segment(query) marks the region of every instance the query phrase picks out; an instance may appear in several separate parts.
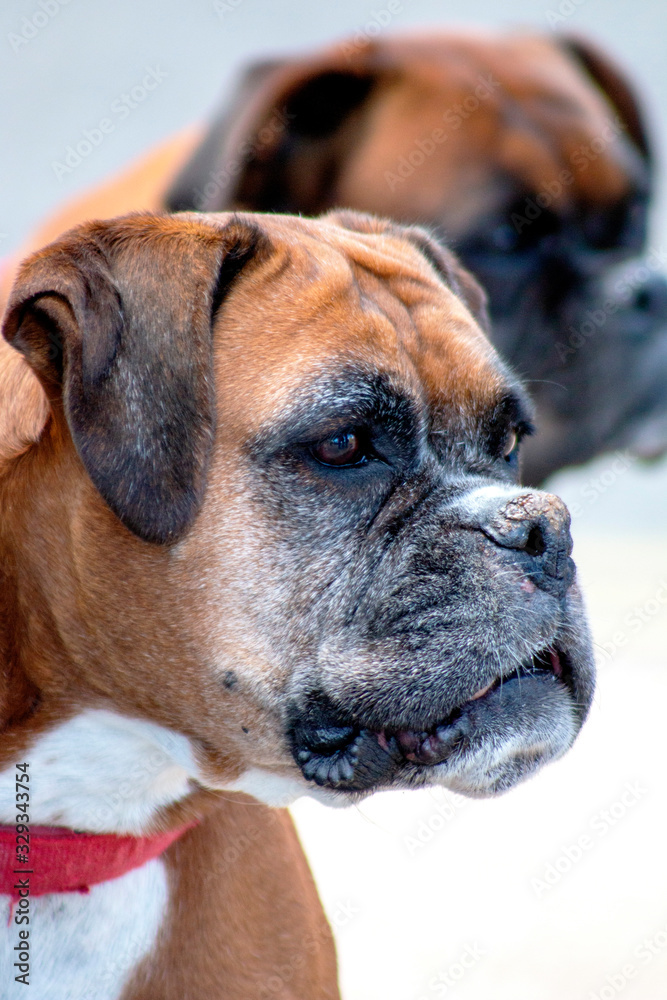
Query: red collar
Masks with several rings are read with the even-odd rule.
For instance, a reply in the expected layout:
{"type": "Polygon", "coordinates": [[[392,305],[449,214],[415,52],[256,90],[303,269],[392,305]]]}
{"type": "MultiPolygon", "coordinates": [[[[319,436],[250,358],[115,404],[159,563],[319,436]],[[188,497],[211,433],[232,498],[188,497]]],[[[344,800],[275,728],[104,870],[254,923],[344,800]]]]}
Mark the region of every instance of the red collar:
{"type": "MultiPolygon", "coordinates": [[[[15,903],[22,897],[65,892],[89,892],[89,886],[117,878],[160,855],[177,839],[195,824],[191,823],[165,833],[142,837],[125,835],[82,833],[63,828],[30,826],[28,863],[17,861],[17,832],[14,826],[0,826],[0,894],[10,895],[15,903]]],[[[19,839],[18,844],[22,845],[25,839],[19,839]]]]}

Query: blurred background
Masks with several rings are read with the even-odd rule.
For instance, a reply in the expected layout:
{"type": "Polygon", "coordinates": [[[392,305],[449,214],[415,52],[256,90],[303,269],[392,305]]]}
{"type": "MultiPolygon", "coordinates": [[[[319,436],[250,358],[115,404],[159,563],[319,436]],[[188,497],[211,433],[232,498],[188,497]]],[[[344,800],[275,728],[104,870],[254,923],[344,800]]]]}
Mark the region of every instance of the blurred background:
{"type": "MultiPolygon", "coordinates": [[[[576,558],[589,603],[599,660],[599,685],[592,716],[575,748],[563,759],[502,799],[472,802],[443,792],[381,794],[355,809],[334,811],[304,800],[292,809],[337,937],[344,1000],[427,1000],[442,996],[473,1000],[660,1000],[667,997],[667,724],[667,461],[650,466],[609,455],[584,468],[558,475],[548,485],[572,506],[576,558]]],[[[0,10],[0,257],[16,248],[47,210],[109,174],[171,132],[208,116],[243,63],[256,56],[293,52],[363,31],[388,6],[385,0],[188,0],[96,0],[11,0],[0,10]],[[75,169],[59,177],[52,165],[151,70],[160,82],[75,169]]],[[[523,26],[580,33],[595,39],[626,68],[644,102],[662,177],[654,210],[650,247],[667,253],[666,142],[667,136],[667,10],[660,0],[516,0],[510,6],[485,0],[439,3],[433,0],[401,0],[385,30],[428,25],[523,26]]]]}

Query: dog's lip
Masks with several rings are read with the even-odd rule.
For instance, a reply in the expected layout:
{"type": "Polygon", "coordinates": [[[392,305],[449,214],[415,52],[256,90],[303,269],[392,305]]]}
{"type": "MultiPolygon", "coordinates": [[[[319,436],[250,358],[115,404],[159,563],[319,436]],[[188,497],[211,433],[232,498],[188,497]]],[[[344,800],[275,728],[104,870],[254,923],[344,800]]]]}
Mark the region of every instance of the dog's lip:
{"type": "Polygon", "coordinates": [[[468,701],[474,701],[482,698],[505,682],[516,676],[533,675],[540,672],[552,674],[570,688],[570,677],[569,662],[564,651],[555,647],[549,647],[534,653],[529,664],[524,664],[508,674],[498,675],[489,683],[477,691],[468,701]]]}
{"type": "Polygon", "coordinates": [[[463,716],[464,709],[469,703],[481,701],[493,692],[515,678],[534,677],[540,674],[551,675],[569,687],[569,672],[566,668],[567,661],[564,652],[554,647],[549,647],[533,655],[529,663],[520,666],[510,673],[497,675],[491,682],[479,689],[465,702],[451,713],[447,718],[430,729],[421,733],[408,730],[400,730],[394,733],[396,739],[406,760],[424,766],[432,766],[443,761],[465,742],[470,726],[463,716]]]}
{"type": "Polygon", "coordinates": [[[559,650],[551,647],[546,650],[534,655],[530,668],[519,668],[508,675],[503,676],[499,675],[488,684],[478,690],[469,700],[474,701],[483,697],[502,683],[503,679],[507,680],[523,671],[529,673],[534,673],[539,670],[547,672],[551,671],[557,678],[564,678],[564,667],[563,660],[564,654],[559,650]]]}
{"type": "Polygon", "coordinates": [[[359,791],[379,786],[403,766],[416,766],[421,769],[444,763],[456,752],[463,750],[470,734],[472,725],[464,710],[469,704],[481,702],[504,684],[523,677],[550,676],[573,693],[569,660],[563,650],[552,646],[534,653],[530,660],[510,673],[499,674],[435,725],[423,730],[413,730],[390,727],[375,729],[353,725],[319,727],[308,731],[305,743],[295,748],[294,756],[305,778],[319,785],[342,791],[359,791]]]}
{"type": "Polygon", "coordinates": [[[471,701],[477,700],[483,697],[494,687],[495,681],[492,681],[484,687],[479,690],[472,696],[471,701]]]}

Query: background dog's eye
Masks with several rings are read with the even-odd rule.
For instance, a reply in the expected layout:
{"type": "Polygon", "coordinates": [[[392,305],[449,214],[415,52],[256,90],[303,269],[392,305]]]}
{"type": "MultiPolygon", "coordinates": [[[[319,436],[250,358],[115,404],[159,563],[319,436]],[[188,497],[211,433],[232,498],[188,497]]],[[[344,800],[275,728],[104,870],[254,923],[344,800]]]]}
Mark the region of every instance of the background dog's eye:
{"type": "Polygon", "coordinates": [[[512,465],[518,460],[519,442],[519,437],[516,431],[511,430],[508,434],[503,450],[503,457],[508,464],[512,465]]]}
{"type": "Polygon", "coordinates": [[[516,229],[508,222],[503,222],[493,227],[489,234],[489,241],[494,249],[504,252],[510,252],[515,249],[519,241],[516,229]]]}
{"type": "Polygon", "coordinates": [[[331,466],[348,466],[359,465],[366,461],[366,456],[357,435],[352,432],[342,432],[320,442],[311,449],[313,455],[320,463],[331,466]]]}

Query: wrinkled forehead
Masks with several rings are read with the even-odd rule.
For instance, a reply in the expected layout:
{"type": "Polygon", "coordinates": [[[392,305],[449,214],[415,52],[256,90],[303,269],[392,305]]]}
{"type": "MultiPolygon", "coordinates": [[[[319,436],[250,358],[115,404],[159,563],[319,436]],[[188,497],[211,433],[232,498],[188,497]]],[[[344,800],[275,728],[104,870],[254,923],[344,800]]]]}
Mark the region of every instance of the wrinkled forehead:
{"type": "Polygon", "coordinates": [[[496,354],[463,302],[449,289],[413,244],[397,236],[357,233],[327,222],[290,219],[276,221],[256,216],[265,227],[272,247],[270,255],[239,281],[217,316],[215,333],[218,394],[224,399],[225,423],[244,435],[271,422],[304,398],[317,402],[318,394],[329,405],[346,398],[346,387],[354,384],[356,394],[378,377],[413,401],[415,405],[433,412],[445,409],[460,413],[491,407],[505,389],[505,381],[496,354]]]}

